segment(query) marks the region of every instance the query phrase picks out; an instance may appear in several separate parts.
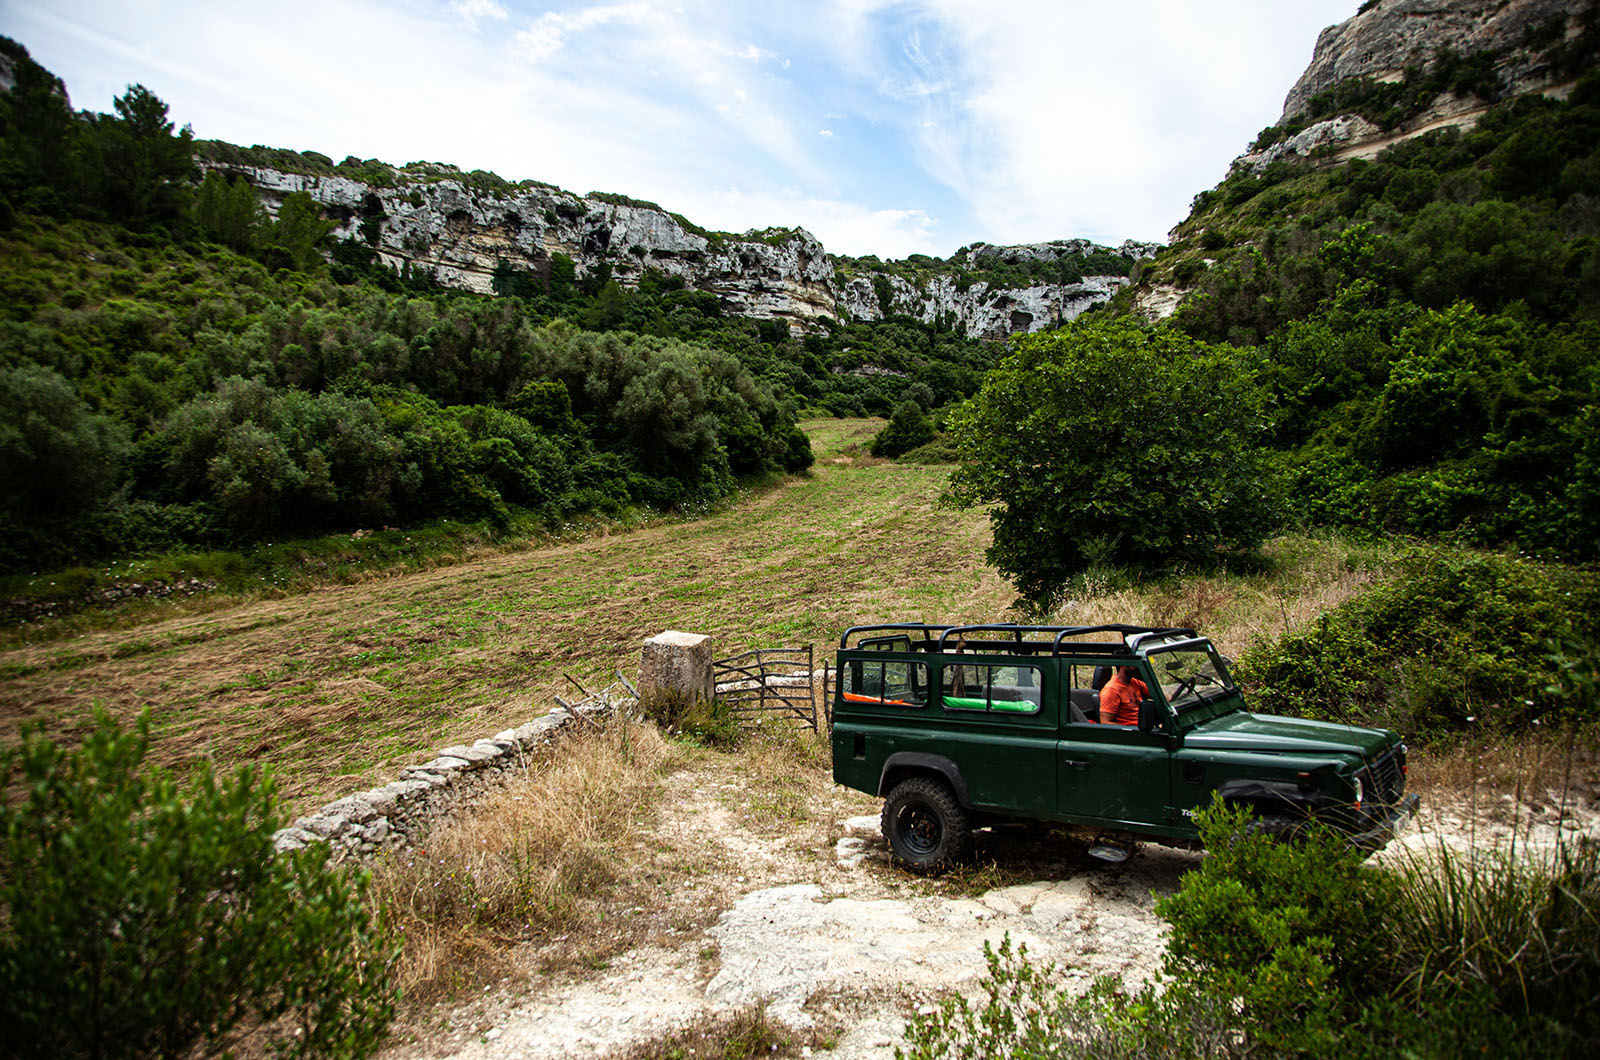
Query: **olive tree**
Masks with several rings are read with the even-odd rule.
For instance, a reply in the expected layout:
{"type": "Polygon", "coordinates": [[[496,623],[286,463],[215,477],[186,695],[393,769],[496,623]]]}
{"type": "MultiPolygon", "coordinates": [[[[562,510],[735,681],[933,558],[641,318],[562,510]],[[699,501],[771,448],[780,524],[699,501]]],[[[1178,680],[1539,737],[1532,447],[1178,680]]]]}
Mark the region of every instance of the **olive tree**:
{"type": "Polygon", "coordinates": [[[1084,322],[1019,338],[1011,355],[989,374],[980,392],[950,417],[950,428],[963,462],[952,478],[948,497],[956,506],[989,506],[994,536],[987,557],[1033,604],[1047,604],[1072,575],[1097,564],[1124,565],[1149,570],[1213,558],[1217,550],[1258,545],[1268,527],[1268,493],[1259,441],[1265,428],[1261,393],[1238,349],[1208,346],[1174,331],[1123,321],[1084,322]]]}

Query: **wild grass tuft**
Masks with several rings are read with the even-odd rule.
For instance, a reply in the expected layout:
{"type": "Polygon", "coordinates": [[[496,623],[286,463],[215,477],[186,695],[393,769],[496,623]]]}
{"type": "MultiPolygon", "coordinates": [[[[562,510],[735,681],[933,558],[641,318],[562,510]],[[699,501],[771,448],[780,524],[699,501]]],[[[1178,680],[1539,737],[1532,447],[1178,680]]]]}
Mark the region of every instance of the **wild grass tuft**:
{"type": "Polygon", "coordinates": [[[507,945],[546,938],[584,925],[610,886],[629,872],[625,839],[647,820],[661,791],[656,781],[676,755],[652,726],[618,720],[569,737],[555,754],[546,756],[522,779],[430,835],[423,845],[380,864],[373,873],[373,894],[402,932],[406,944],[399,974],[407,996],[424,998],[450,993],[495,974],[504,963],[507,945]]]}
{"type": "Polygon", "coordinates": [[[641,1044],[611,1055],[608,1060],[752,1060],[759,1057],[785,1058],[812,1054],[812,1046],[827,1047],[815,1032],[797,1033],[770,1019],[764,1005],[755,1005],[724,1015],[710,1015],[664,1038],[641,1044]]]}
{"type": "Polygon", "coordinates": [[[1591,1041],[1600,1040],[1600,1014],[1595,1011],[1594,998],[1600,995],[1600,843],[1588,835],[1569,835],[1544,850],[1517,844],[1462,851],[1444,845],[1413,855],[1399,868],[1400,898],[1388,919],[1397,966],[1408,969],[1400,991],[1415,1003],[1439,996],[1482,997],[1503,1015],[1559,1024],[1591,1041]]]}

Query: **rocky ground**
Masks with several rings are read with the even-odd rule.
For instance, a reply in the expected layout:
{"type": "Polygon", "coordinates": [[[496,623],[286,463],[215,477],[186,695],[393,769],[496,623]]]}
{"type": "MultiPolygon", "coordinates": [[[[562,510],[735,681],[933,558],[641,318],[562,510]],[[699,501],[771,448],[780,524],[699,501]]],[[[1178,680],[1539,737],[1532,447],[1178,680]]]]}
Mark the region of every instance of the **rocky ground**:
{"type": "MultiPolygon", "coordinates": [[[[1112,974],[1133,983],[1156,973],[1165,933],[1152,908],[1157,897],[1171,892],[1203,855],[1146,844],[1120,865],[1097,861],[1071,839],[980,834],[979,867],[931,882],[908,874],[891,864],[877,827],[876,801],[835,788],[811,814],[789,815],[751,801],[725,767],[703,763],[668,777],[669,795],[648,842],[674,882],[663,887],[658,908],[628,910],[659,925],[603,967],[509,978],[474,1001],[435,1008],[403,1030],[386,1060],[454,1057],[513,1060],[619,1056],[758,1003],[810,1045],[802,1052],[854,1060],[892,1057],[906,1017],[951,990],[971,990],[985,970],[983,943],[997,944],[1008,934],[1033,955],[1059,964],[1069,985],[1112,974]]],[[[1465,797],[1427,808],[1382,858],[1401,858],[1437,843],[1484,845],[1511,838],[1538,846],[1553,838],[1563,810],[1558,804],[1518,813],[1497,795],[1478,806],[1465,797]]],[[[1600,836],[1600,819],[1589,809],[1578,815],[1578,826],[1600,836]]],[[[529,953],[525,965],[538,967],[541,955],[529,953]]]]}

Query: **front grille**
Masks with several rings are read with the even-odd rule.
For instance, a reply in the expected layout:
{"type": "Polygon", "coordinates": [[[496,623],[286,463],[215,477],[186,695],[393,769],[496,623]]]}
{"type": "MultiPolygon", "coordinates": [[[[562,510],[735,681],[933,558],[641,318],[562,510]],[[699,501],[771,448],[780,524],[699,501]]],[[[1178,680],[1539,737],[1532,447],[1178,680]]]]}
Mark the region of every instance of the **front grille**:
{"type": "Polygon", "coordinates": [[[1404,792],[1404,775],[1402,771],[1402,753],[1399,747],[1392,749],[1369,765],[1361,774],[1366,801],[1385,806],[1393,805],[1399,801],[1404,792]]]}

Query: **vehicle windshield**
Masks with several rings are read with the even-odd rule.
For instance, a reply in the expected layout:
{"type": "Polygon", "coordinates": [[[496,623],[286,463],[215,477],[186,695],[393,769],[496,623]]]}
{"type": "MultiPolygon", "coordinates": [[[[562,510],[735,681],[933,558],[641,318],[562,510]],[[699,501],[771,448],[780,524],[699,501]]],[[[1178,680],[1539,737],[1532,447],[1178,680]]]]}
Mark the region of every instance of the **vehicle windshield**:
{"type": "Polygon", "coordinates": [[[1179,712],[1217,698],[1222,692],[1232,691],[1233,687],[1215,653],[1207,643],[1191,641],[1185,644],[1151,652],[1147,659],[1168,703],[1179,712]]]}

